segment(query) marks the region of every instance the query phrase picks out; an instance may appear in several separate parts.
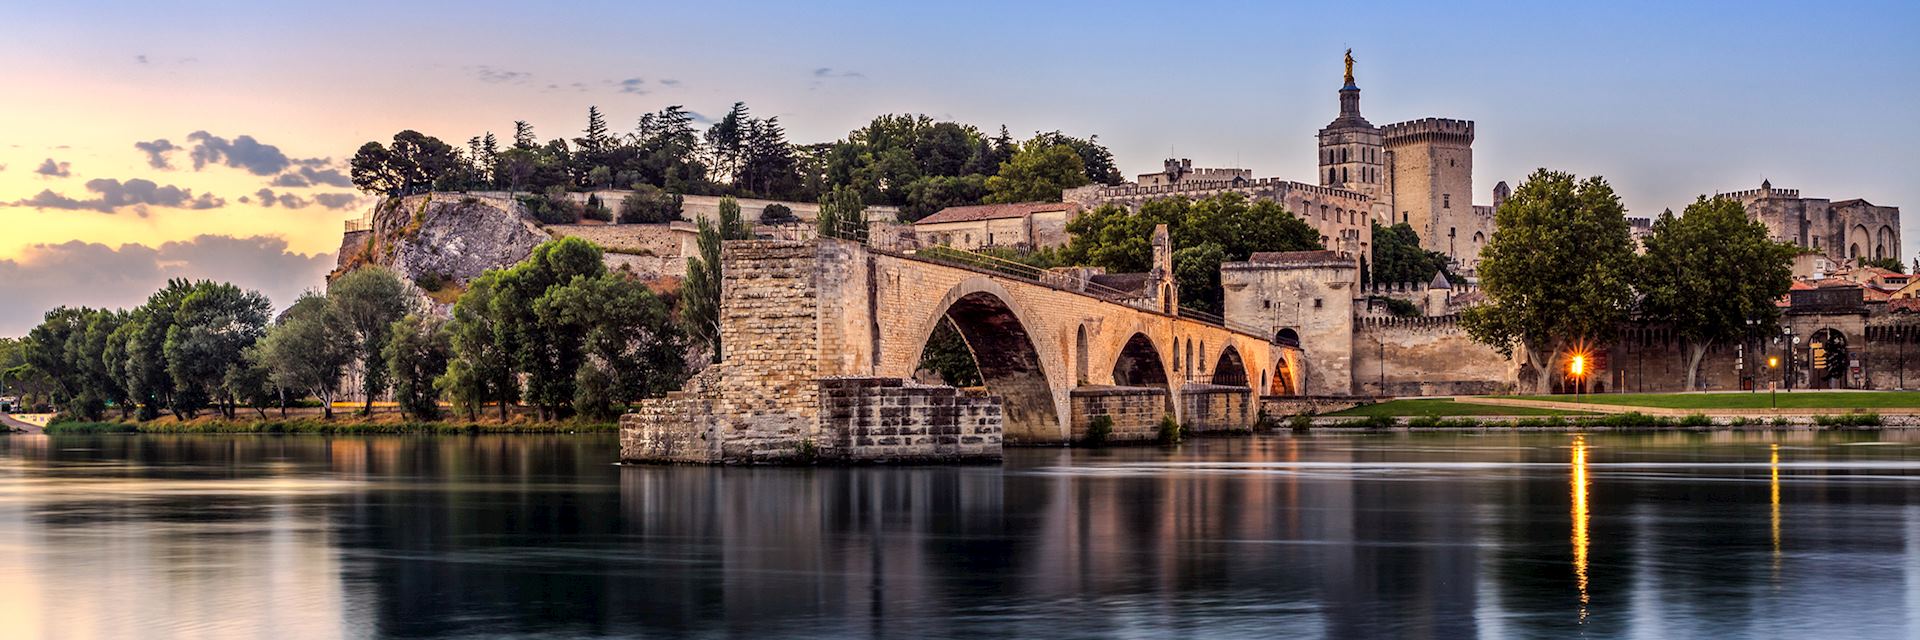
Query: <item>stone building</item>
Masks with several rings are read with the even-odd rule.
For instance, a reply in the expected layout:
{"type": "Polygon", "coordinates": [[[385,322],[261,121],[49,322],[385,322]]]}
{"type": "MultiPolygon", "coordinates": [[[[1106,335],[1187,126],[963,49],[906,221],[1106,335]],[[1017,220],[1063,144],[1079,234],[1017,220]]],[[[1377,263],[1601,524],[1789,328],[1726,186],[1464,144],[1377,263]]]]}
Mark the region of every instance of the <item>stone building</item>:
{"type": "Polygon", "coordinates": [[[1063,246],[1069,241],[1065,225],[1081,208],[1073,203],[1037,202],[949,207],[914,223],[913,230],[916,237],[927,244],[943,245],[968,250],[992,247],[1033,248],[1063,246]]]}
{"type": "Polygon", "coordinates": [[[1898,207],[1878,206],[1857,198],[1835,202],[1820,198],[1803,198],[1798,189],[1777,189],[1764,179],[1759,189],[1716,194],[1742,202],[1749,216],[1766,225],[1774,239],[1823,253],[1836,261],[1868,259],[1901,259],[1901,249],[1899,211],[1898,207]]]}
{"type": "Polygon", "coordinates": [[[1457,272],[1470,273],[1494,229],[1494,211],[1508,193],[1504,182],[1495,187],[1493,206],[1473,206],[1472,153],[1474,122],[1430,117],[1376,127],[1361,114],[1359,89],[1354,81],[1350,55],[1344,85],[1338,90],[1339,110],[1336,118],[1318,133],[1318,166],[1315,184],[1272,178],[1255,178],[1249,169],[1193,168],[1190,159],[1166,160],[1163,171],[1140,175],[1135,183],[1111,186],[1096,185],[1067,190],[1062,199],[1088,207],[1110,203],[1132,206],[1154,199],[1180,196],[1198,199],[1229,192],[1278,202],[1319,231],[1324,248],[1356,259],[1355,280],[1370,267],[1371,224],[1409,223],[1418,233],[1424,248],[1446,254],[1455,261],[1457,272]]]}

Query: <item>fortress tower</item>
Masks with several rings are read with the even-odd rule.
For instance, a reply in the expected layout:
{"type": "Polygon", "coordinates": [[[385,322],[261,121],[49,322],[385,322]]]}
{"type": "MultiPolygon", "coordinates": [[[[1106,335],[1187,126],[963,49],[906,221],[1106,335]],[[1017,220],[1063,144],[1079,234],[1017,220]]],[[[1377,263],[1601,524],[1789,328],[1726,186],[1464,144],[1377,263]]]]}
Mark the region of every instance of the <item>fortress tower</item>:
{"type": "Polygon", "coordinates": [[[1394,223],[1407,223],[1418,233],[1424,248],[1445,254],[1463,264],[1474,262],[1479,248],[1472,237],[1476,233],[1491,234],[1491,223],[1482,224],[1472,202],[1473,186],[1472,182],[1474,125],[1471,121],[1437,118],[1425,118],[1384,126],[1382,136],[1389,163],[1389,195],[1387,202],[1394,223]]]}
{"type": "Polygon", "coordinates": [[[1360,113],[1360,90],[1354,82],[1352,50],[1348,50],[1345,60],[1346,70],[1343,87],[1339,90],[1340,111],[1338,117],[1318,133],[1319,149],[1318,173],[1320,186],[1344,189],[1380,199],[1386,179],[1384,150],[1381,131],[1365,119],[1360,113]]]}

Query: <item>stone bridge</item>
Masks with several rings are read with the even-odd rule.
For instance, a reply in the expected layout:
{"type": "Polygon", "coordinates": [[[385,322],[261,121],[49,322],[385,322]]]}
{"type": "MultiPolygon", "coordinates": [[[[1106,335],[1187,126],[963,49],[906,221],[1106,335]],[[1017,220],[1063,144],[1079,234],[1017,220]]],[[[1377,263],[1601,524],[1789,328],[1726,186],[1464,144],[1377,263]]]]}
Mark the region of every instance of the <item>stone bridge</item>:
{"type": "MultiPolygon", "coordinates": [[[[1152,439],[1163,416],[1171,416],[1192,432],[1250,429],[1262,395],[1291,393],[1298,388],[1298,348],[1273,344],[1268,337],[1169,313],[1175,306],[1159,297],[1125,300],[984,268],[937,261],[842,240],[824,239],[809,242],[733,241],[724,248],[721,317],[723,360],[694,377],[682,391],[645,403],[622,423],[622,459],[635,461],[772,462],[809,458],[875,461],[997,459],[1002,444],[1063,444],[1084,439],[1096,416],[1109,416],[1113,441],[1152,439]],[[983,374],[985,392],[911,384],[927,341],[943,317],[952,319],[983,374]]],[[[1162,277],[1158,289],[1171,292],[1171,277],[1162,277]]]]}

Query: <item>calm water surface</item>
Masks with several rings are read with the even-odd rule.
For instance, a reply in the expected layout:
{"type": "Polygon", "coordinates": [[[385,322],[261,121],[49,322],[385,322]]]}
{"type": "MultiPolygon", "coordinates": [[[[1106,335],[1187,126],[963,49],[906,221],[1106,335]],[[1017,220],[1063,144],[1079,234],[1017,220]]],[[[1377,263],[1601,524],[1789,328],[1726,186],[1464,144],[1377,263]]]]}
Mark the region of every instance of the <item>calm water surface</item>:
{"type": "Polygon", "coordinates": [[[1907,638],[1920,634],[1920,432],[1849,433],[1284,435],[1195,441],[1176,449],[1012,450],[1004,467],[800,468],[617,467],[612,436],[389,437],[21,436],[0,439],[0,632],[6,638],[647,637],[1342,637],[1461,638],[1664,637],[1907,638]]]}

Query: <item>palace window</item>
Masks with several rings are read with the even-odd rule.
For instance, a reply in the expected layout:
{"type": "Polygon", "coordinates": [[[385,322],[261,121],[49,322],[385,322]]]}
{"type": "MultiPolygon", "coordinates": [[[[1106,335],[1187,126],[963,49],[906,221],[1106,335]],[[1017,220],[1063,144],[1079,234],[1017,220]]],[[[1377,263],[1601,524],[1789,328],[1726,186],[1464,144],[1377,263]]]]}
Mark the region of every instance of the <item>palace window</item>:
{"type": "Polygon", "coordinates": [[[1322,307],[1322,299],[1316,298],[1313,302],[1313,307],[1317,309],[1322,307]]]}
{"type": "Polygon", "coordinates": [[[1443,194],[1443,208],[1450,208],[1450,194],[1443,194]]]}

